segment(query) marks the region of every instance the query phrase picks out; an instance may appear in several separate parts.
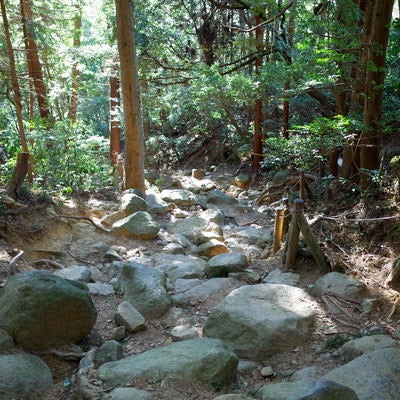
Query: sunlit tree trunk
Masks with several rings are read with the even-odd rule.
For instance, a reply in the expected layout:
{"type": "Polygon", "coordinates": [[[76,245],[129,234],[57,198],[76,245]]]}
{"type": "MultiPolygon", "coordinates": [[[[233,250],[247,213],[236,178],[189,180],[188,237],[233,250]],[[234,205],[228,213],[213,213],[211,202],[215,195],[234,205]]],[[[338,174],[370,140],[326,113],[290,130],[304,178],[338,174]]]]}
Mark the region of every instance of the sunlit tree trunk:
{"type": "Polygon", "coordinates": [[[113,75],[109,77],[110,95],[110,123],[109,127],[110,131],[110,158],[111,162],[114,166],[118,166],[121,150],[120,140],[121,134],[120,120],[119,118],[120,96],[119,91],[120,87],[119,82],[119,78],[113,75]]]}
{"type": "MultiPolygon", "coordinates": [[[[69,119],[73,122],[77,121],[78,98],[79,80],[79,76],[78,61],[74,61],[72,66],[71,77],[71,91],[69,113],[69,119]]],[[[81,43],[82,12],[80,7],[78,4],[74,19],[74,25],[73,46],[75,51],[78,51],[81,43]]]]}
{"type": "MultiPolygon", "coordinates": [[[[261,98],[258,95],[255,101],[254,122],[253,145],[252,164],[252,168],[253,172],[257,172],[260,168],[260,164],[263,159],[263,139],[262,128],[263,116],[262,112],[263,102],[261,98]]],[[[263,27],[257,27],[256,32],[256,37],[257,49],[260,54],[262,53],[263,45],[263,27]]],[[[257,77],[259,77],[262,64],[262,60],[261,54],[255,63],[255,72],[257,77]]],[[[256,25],[258,26],[262,21],[262,17],[256,16],[256,25]]]]}
{"type": "Polygon", "coordinates": [[[144,176],[144,139],[140,105],[139,86],[138,71],[134,33],[134,2],[129,0],[115,0],[116,8],[116,16],[118,47],[120,59],[120,70],[124,117],[125,139],[125,156],[124,160],[125,178],[125,188],[135,188],[144,192],[145,191],[144,176]]]}
{"type": "Polygon", "coordinates": [[[39,112],[41,118],[48,119],[50,114],[46,87],[44,81],[42,70],[42,66],[39,57],[37,45],[34,32],[32,28],[33,19],[31,7],[29,0],[20,0],[20,5],[22,25],[24,36],[24,40],[26,51],[29,76],[33,83],[36,94],[38,104],[39,112]]]}
{"type": "MultiPolygon", "coordinates": [[[[290,124],[289,126],[290,110],[290,105],[288,97],[284,97],[283,104],[283,122],[282,133],[285,139],[289,139],[289,132],[290,124]]],[[[290,12],[288,26],[288,37],[287,39],[290,50],[292,49],[294,44],[295,22],[295,5],[290,12]]],[[[284,91],[287,92],[290,90],[291,82],[289,80],[285,82],[284,91]]],[[[292,56],[287,59],[288,65],[292,64],[292,56]]]]}

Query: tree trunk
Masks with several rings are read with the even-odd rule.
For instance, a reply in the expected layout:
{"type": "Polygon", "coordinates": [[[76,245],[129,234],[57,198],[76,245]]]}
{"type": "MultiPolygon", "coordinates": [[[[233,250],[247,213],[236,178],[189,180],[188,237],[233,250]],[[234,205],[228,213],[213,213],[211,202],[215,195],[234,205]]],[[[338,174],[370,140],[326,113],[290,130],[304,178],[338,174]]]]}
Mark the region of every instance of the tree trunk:
{"type": "Polygon", "coordinates": [[[49,119],[50,112],[48,103],[47,92],[43,77],[42,66],[40,61],[34,32],[32,28],[32,19],[33,21],[31,6],[29,0],[20,0],[20,6],[22,25],[27,58],[28,71],[30,79],[33,83],[35,89],[39,110],[40,118],[49,119]]]}
{"type": "Polygon", "coordinates": [[[364,128],[361,135],[360,142],[361,147],[360,152],[360,167],[361,169],[360,182],[362,188],[366,188],[368,183],[368,171],[373,170],[379,170],[380,164],[379,153],[382,140],[382,135],[380,128],[383,94],[383,87],[385,75],[385,65],[386,53],[389,37],[389,26],[391,19],[394,2],[394,0],[370,0],[370,6],[366,9],[373,14],[371,28],[366,41],[366,72],[364,104],[364,128]]]}
{"type": "MultiPolygon", "coordinates": [[[[252,169],[254,173],[258,172],[260,168],[260,164],[263,159],[263,144],[262,123],[263,119],[262,112],[262,108],[263,104],[262,99],[258,96],[255,101],[254,122],[253,146],[252,163],[252,169]]],[[[256,37],[257,49],[260,54],[262,53],[263,45],[263,31],[262,27],[257,27],[256,32],[256,37]]],[[[255,72],[257,77],[259,77],[261,65],[262,65],[262,58],[263,57],[259,56],[255,64],[255,72]]],[[[257,15],[255,24],[258,26],[262,22],[262,18],[257,15]]]]}
{"type": "Polygon", "coordinates": [[[118,47],[120,59],[120,69],[125,128],[125,155],[124,159],[125,175],[125,189],[134,188],[144,192],[145,191],[144,176],[144,146],[143,129],[141,116],[140,103],[138,71],[134,33],[134,2],[129,0],[115,0],[116,8],[116,16],[118,47]]]}
{"type": "MultiPolygon", "coordinates": [[[[74,61],[72,68],[71,75],[71,92],[69,114],[69,118],[74,124],[77,120],[78,99],[79,79],[79,75],[78,62],[74,61]]],[[[82,12],[80,6],[76,6],[77,8],[74,18],[74,25],[73,46],[75,51],[77,52],[80,46],[81,42],[82,12]]]]}
{"type": "Polygon", "coordinates": [[[120,139],[121,135],[121,131],[119,115],[120,99],[119,88],[119,78],[113,75],[109,77],[110,95],[110,123],[109,127],[110,131],[110,160],[113,165],[118,166],[121,150],[120,139]]]}
{"type": "Polygon", "coordinates": [[[14,93],[14,103],[16,111],[17,122],[19,134],[20,139],[22,148],[24,152],[29,153],[26,139],[25,134],[23,122],[22,109],[21,94],[16,71],[14,51],[12,45],[9,29],[9,25],[4,0],[0,0],[0,4],[3,22],[3,25],[8,55],[9,59],[10,71],[12,86],[14,93]]]}
{"type": "Polygon", "coordinates": [[[25,179],[28,170],[29,154],[30,153],[22,152],[18,154],[16,166],[14,168],[13,173],[10,180],[6,186],[7,195],[16,200],[21,197],[20,194],[20,190],[25,179]]]}

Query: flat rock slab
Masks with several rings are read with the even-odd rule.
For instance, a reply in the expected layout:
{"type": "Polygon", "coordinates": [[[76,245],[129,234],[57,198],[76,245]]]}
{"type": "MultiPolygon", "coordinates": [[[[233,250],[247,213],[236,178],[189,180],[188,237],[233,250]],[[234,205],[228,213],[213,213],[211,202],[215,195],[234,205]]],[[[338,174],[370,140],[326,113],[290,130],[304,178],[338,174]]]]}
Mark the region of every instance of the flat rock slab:
{"type": "Polygon", "coordinates": [[[161,381],[166,377],[174,378],[188,382],[200,381],[216,385],[224,385],[231,384],[235,379],[238,360],[236,356],[220,339],[201,338],[179,342],[144,352],[138,355],[128,357],[121,360],[104,364],[98,369],[98,377],[109,386],[123,385],[129,383],[136,379],[143,379],[155,382],[161,381]]]}

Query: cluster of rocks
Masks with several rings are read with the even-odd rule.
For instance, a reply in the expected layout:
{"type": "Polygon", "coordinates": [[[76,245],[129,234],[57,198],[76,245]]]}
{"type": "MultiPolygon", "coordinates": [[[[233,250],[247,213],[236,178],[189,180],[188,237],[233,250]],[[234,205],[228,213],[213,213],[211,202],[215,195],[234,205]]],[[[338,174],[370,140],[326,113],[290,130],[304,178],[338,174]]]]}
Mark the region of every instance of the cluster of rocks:
{"type": "MultiPolygon", "coordinates": [[[[102,224],[108,228],[111,235],[141,240],[161,239],[164,247],[160,252],[149,257],[138,255],[121,246],[87,243],[87,252],[102,249],[104,262],[101,266],[71,266],[57,272],[31,271],[12,276],[0,293],[0,397],[5,400],[16,399],[40,399],[41,394],[53,384],[52,374],[38,352],[62,347],[86,337],[95,325],[97,314],[91,296],[112,296],[119,293],[124,299],[115,307],[111,339],[99,344],[81,355],[77,384],[84,386],[92,379],[113,390],[97,393],[97,398],[113,400],[136,399],[152,399],[152,393],[132,387],[135,381],[159,382],[168,377],[186,382],[204,382],[218,388],[233,388],[238,376],[249,374],[276,354],[294,350],[309,341],[321,306],[318,299],[326,293],[361,299],[366,293],[366,286],[355,279],[333,272],[322,276],[306,290],[299,287],[300,275],[275,269],[264,277],[251,269],[250,255],[259,254],[272,237],[272,228],[240,227],[230,223],[224,205],[234,206],[234,212],[247,212],[249,205],[214,188],[211,180],[192,180],[192,187],[148,193],[146,197],[136,191],[127,191],[122,196],[119,209],[103,218],[102,224]],[[147,322],[168,315],[172,321],[169,333],[173,342],[137,354],[124,357],[122,340],[146,328],[147,322]],[[193,322],[187,313],[186,309],[207,304],[211,299],[213,306],[193,322]],[[165,223],[157,222],[157,217],[165,215],[172,210],[175,219],[165,223]],[[183,208],[199,206],[194,216],[183,208]]],[[[344,400],[395,399],[400,391],[400,348],[397,341],[378,330],[376,335],[365,336],[349,341],[339,349],[345,363],[330,371],[321,371],[312,366],[292,372],[279,382],[232,390],[231,394],[216,396],[215,400],[243,400],[250,399],[273,400],[344,400]]],[[[74,229],[84,236],[96,227],[78,222],[74,229]]],[[[261,372],[264,377],[276,375],[271,367],[265,365],[261,372]]],[[[370,302],[364,302],[364,315],[368,313],[370,302]]],[[[329,312],[338,312],[333,307],[329,312]]]]}

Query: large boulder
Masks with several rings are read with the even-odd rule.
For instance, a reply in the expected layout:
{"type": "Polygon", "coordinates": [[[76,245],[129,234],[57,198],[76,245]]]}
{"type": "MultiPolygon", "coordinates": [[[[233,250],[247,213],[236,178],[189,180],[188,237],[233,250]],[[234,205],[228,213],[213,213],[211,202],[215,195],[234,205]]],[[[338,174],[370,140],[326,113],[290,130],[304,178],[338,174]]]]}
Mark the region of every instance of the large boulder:
{"type": "Polygon", "coordinates": [[[74,342],[88,335],[96,322],[97,313],[86,285],[83,283],[62,278],[45,271],[29,271],[12,276],[7,283],[0,299],[0,327],[7,331],[14,339],[16,344],[28,350],[42,350],[74,342]]]}
{"type": "Polygon", "coordinates": [[[151,240],[155,238],[160,230],[160,226],[151,216],[148,212],[144,211],[138,211],[124,218],[113,223],[112,227],[110,231],[113,234],[117,236],[122,236],[129,237],[134,239],[143,240],[151,240]]]}
{"type": "Polygon", "coordinates": [[[320,381],[315,384],[311,382],[303,381],[298,381],[294,382],[284,382],[262,386],[257,392],[257,398],[261,400],[359,400],[355,392],[351,388],[329,381],[320,381]]]}
{"type": "Polygon", "coordinates": [[[360,297],[366,292],[366,288],[365,284],[355,278],[349,277],[341,273],[335,272],[331,272],[324,275],[318,279],[315,283],[314,289],[317,295],[322,295],[325,293],[333,293],[339,295],[354,297],[360,297]]]}
{"type": "Polygon", "coordinates": [[[10,354],[8,355],[0,355],[0,398],[3,400],[40,400],[44,391],[53,384],[52,374],[49,368],[39,357],[29,354],[10,354]]]}
{"type": "Polygon", "coordinates": [[[354,390],[360,400],[393,400],[399,398],[400,388],[400,349],[384,348],[363,355],[342,366],[336,368],[321,378],[323,380],[333,381],[339,384],[347,386],[354,390]]]}
{"type": "Polygon", "coordinates": [[[171,307],[171,302],[166,289],[166,277],[164,273],[135,262],[129,262],[122,266],[120,278],[120,285],[124,294],[125,299],[147,319],[153,319],[159,317],[171,307]]]}
{"type": "Polygon", "coordinates": [[[256,360],[262,360],[274,354],[292,349],[297,346],[304,343],[309,337],[309,331],[314,321],[316,303],[303,289],[281,284],[261,284],[244,286],[233,291],[218,305],[211,311],[204,327],[205,336],[223,339],[236,353],[239,357],[256,360]]]}
{"type": "Polygon", "coordinates": [[[174,343],[144,352],[138,355],[127,357],[121,360],[104,364],[98,369],[98,377],[109,386],[123,385],[130,383],[136,379],[141,379],[155,381],[161,381],[166,377],[173,378],[192,383],[197,381],[206,382],[217,386],[231,384],[235,379],[238,360],[235,354],[219,339],[199,338],[174,343]]]}

